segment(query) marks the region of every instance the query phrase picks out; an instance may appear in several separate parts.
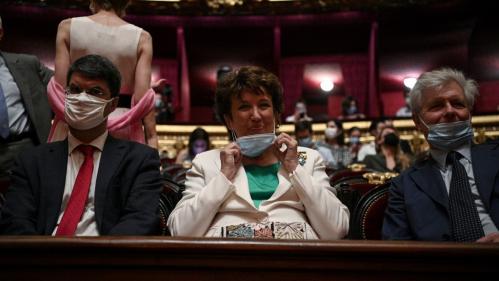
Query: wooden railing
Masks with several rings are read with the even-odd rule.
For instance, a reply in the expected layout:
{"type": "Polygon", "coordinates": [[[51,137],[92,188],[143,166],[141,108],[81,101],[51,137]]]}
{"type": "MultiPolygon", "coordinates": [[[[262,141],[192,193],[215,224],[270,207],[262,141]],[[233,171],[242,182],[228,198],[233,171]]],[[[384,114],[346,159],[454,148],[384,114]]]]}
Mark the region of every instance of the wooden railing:
{"type": "Polygon", "coordinates": [[[193,239],[164,237],[115,237],[78,238],[32,237],[0,237],[0,280],[66,280],[207,280],[408,280],[497,280],[499,271],[499,246],[492,244],[468,244],[380,241],[355,241],[351,240],[331,241],[302,241],[193,239]]]}

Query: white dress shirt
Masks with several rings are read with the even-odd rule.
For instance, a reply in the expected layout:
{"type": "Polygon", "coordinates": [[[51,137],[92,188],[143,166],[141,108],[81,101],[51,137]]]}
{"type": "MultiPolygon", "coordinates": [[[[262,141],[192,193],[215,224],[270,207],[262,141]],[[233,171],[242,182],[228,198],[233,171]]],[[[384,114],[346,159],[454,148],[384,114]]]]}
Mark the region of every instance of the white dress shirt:
{"type": "MultiPolygon", "coordinates": [[[[75,231],[76,236],[99,236],[95,216],[95,187],[102,151],[109,132],[106,130],[103,134],[98,137],[88,144],[95,148],[93,156],[93,160],[94,164],[90,188],[84,211],[75,231]]],[[[83,153],[76,149],[80,144],[84,144],[69,133],[68,134],[68,158],[66,176],[65,185],[61,207],[57,225],[52,234],[53,236],[57,232],[58,226],[62,218],[70,198],[73,187],[80,168],[84,161],[85,157],[83,153]]]]}

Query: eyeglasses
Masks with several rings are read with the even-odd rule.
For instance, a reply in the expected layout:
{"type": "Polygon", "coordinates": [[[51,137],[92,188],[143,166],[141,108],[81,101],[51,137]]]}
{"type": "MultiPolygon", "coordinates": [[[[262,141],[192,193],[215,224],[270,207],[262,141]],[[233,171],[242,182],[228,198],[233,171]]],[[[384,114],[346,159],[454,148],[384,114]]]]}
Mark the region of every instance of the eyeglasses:
{"type": "Polygon", "coordinates": [[[95,87],[88,89],[83,90],[80,87],[73,84],[70,84],[65,90],[66,95],[73,94],[79,94],[83,92],[87,93],[86,94],[94,96],[99,97],[105,96],[105,91],[99,87],[95,87]]]}

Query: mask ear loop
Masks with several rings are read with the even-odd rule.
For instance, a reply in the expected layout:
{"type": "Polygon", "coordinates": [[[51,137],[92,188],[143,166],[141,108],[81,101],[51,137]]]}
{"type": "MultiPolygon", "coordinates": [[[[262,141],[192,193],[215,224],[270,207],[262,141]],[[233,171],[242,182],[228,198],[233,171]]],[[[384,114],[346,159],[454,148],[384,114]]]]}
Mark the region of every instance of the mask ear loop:
{"type": "Polygon", "coordinates": [[[234,143],[235,141],[236,143],[237,139],[236,135],[233,129],[230,129],[231,135],[233,139],[234,143]]]}
{"type": "Polygon", "coordinates": [[[423,119],[419,113],[418,116],[419,119],[425,127],[429,130],[429,126],[423,121],[423,119]]]}

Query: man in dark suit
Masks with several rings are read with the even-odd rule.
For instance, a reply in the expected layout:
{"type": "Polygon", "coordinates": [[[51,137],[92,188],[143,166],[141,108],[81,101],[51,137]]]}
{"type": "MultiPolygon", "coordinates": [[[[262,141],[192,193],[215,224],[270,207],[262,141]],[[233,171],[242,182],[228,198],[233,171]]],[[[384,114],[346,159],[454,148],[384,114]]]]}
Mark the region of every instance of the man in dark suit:
{"type": "Polygon", "coordinates": [[[473,133],[471,122],[471,110],[478,92],[475,81],[466,78],[460,71],[444,68],[422,74],[410,94],[412,115],[417,129],[423,133],[430,146],[429,155],[394,179],[391,185],[388,205],[385,215],[382,233],[384,239],[402,240],[499,242],[499,144],[472,145],[473,133]]]}
{"type": "Polygon", "coordinates": [[[107,117],[117,106],[120,86],[120,73],[108,59],[95,55],[89,55],[76,60],[68,71],[65,112],[65,119],[69,126],[70,132],[66,140],[38,146],[22,153],[17,157],[12,176],[12,185],[6,195],[6,203],[2,211],[0,230],[3,234],[74,235],[90,236],[101,235],[143,235],[156,233],[159,224],[158,207],[161,180],[159,169],[159,159],[157,151],[141,144],[113,138],[109,135],[106,127],[107,117]]]}
{"type": "MultiPolygon", "coordinates": [[[[6,185],[9,179],[9,173],[14,161],[14,157],[21,151],[27,148],[46,142],[49,132],[51,123],[52,115],[46,94],[46,86],[53,73],[50,69],[46,68],[35,56],[30,55],[9,53],[0,51],[0,122],[2,127],[0,131],[0,192],[3,191],[1,186],[6,185]],[[2,107],[7,109],[2,115],[2,107]]],[[[0,17],[0,42],[3,36],[2,21],[0,17]]]]}

